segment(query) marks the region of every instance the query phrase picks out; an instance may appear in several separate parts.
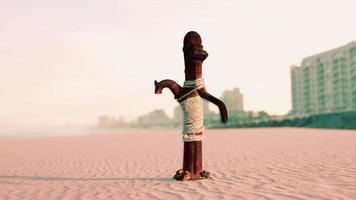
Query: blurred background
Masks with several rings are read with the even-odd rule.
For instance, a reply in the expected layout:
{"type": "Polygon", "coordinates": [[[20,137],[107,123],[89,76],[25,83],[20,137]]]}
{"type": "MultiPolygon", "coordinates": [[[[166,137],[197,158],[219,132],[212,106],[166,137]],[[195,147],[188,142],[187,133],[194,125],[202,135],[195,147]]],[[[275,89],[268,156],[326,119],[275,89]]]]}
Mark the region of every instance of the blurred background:
{"type": "Polygon", "coordinates": [[[208,91],[225,102],[229,110],[230,122],[226,125],[221,125],[215,105],[205,104],[205,118],[207,127],[301,126],[341,128],[355,128],[356,94],[356,27],[354,23],[356,2],[352,0],[329,1],[321,0],[282,0],[260,1],[255,0],[213,1],[167,1],[159,0],[139,1],[135,0],[81,1],[44,1],[0,0],[0,134],[22,134],[26,132],[41,132],[45,134],[63,128],[96,127],[107,128],[130,127],[181,127],[181,111],[168,90],[159,95],[154,94],[153,80],[172,79],[182,84],[184,80],[183,38],[187,31],[195,30],[202,36],[204,48],[210,55],[203,63],[203,77],[208,91]]]}

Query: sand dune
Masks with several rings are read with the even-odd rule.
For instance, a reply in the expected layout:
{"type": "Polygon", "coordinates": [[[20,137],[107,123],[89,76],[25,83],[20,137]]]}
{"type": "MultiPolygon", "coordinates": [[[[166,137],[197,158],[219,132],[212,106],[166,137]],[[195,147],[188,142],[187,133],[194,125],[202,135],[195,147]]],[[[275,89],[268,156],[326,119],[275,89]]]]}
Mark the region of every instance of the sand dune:
{"type": "Polygon", "coordinates": [[[189,199],[356,199],[356,132],[352,131],[280,128],[282,129],[245,129],[211,130],[206,131],[206,138],[203,143],[204,168],[212,173],[213,180],[178,182],[171,178],[182,163],[182,145],[180,130],[159,130],[139,131],[131,130],[81,136],[46,138],[4,139],[0,140],[0,199],[189,199]]]}

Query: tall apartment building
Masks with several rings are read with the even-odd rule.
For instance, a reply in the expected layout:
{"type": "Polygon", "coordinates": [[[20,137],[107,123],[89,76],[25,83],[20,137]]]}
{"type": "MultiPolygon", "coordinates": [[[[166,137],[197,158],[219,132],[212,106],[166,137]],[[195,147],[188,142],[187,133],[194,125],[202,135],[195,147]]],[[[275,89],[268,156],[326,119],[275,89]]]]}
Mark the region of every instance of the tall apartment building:
{"type": "Polygon", "coordinates": [[[238,113],[242,111],[243,111],[243,96],[241,93],[239,88],[235,88],[233,89],[224,91],[220,99],[224,102],[229,113],[230,114],[238,113]]]}
{"type": "Polygon", "coordinates": [[[300,66],[295,65],[291,66],[292,112],[293,116],[306,116],[318,114],[338,112],[349,111],[356,110],[356,40],[343,46],[308,57],[304,58],[300,66]]]}

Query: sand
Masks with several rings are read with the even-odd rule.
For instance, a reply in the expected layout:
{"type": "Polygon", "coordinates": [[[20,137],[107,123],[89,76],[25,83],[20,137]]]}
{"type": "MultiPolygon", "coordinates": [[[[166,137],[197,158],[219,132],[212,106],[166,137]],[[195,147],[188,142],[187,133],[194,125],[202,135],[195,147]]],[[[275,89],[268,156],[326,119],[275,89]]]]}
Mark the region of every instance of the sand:
{"type": "Polygon", "coordinates": [[[240,129],[206,130],[203,145],[203,167],[212,173],[213,180],[178,182],[171,178],[182,164],[182,144],[180,130],[129,130],[98,134],[74,136],[13,139],[0,139],[0,199],[139,199],[351,199],[356,199],[356,131],[280,128],[262,129],[240,129]]]}

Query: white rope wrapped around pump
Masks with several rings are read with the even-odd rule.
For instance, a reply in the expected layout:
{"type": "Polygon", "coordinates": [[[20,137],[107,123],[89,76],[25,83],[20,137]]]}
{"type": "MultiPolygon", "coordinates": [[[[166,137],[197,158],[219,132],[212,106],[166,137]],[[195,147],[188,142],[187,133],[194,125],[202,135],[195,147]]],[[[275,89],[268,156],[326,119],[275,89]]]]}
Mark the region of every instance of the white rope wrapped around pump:
{"type": "MultiPolygon", "coordinates": [[[[183,133],[183,138],[184,142],[200,141],[204,138],[202,133],[204,129],[203,120],[203,99],[198,95],[186,99],[180,103],[183,111],[184,116],[183,133]]],[[[194,92],[204,87],[204,83],[203,79],[197,79],[195,80],[191,80],[185,81],[183,87],[190,88],[194,88],[186,94],[179,98],[178,102],[194,92]]]]}

